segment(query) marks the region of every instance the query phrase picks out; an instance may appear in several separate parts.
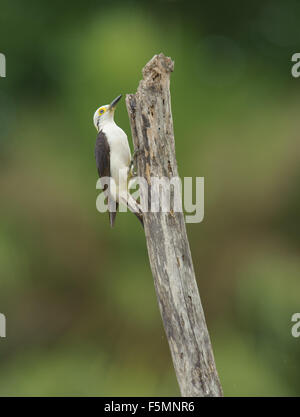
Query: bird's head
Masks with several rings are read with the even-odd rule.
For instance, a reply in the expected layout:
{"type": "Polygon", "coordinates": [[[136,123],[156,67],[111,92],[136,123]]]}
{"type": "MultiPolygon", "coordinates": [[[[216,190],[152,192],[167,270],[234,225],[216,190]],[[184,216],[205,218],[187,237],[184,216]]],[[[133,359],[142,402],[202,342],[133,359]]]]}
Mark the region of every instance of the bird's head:
{"type": "Polygon", "coordinates": [[[114,99],[109,105],[104,105],[98,108],[94,114],[94,118],[93,119],[94,125],[97,131],[99,131],[101,127],[102,126],[107,122],[111,120],[113,120],[115,108],[120,99],[121,99],[122,95],[120,95],[114,99]]]}

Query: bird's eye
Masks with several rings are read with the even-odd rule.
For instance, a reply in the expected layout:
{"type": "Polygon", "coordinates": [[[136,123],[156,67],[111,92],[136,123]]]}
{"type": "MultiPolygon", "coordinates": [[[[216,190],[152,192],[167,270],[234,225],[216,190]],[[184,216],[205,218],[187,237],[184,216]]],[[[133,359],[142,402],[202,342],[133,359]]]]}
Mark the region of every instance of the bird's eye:
{"type": "Polygon", "coordinates": [[[102,107],[99,111],[99,114],[103,114],[105,111],[102,107]]]}

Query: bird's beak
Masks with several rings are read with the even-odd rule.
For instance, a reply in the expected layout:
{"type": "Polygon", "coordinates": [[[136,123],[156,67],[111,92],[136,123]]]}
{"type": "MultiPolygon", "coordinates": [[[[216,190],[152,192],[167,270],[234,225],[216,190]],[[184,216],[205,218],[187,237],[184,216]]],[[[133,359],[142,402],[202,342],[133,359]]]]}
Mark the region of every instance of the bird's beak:
{"type": "Polygon", "coordinates": [[[120,99],[121,99],[122,95],[120,95],[116,97],[111,103],[109,107],[109,110],[114,110],[116,106],[120,99]]]}

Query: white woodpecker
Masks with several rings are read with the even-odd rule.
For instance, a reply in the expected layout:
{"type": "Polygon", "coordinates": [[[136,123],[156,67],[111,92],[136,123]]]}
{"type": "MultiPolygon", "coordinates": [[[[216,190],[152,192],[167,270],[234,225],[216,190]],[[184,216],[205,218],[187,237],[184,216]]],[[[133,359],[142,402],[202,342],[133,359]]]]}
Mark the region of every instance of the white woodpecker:
{"type": "MultiPolygon", "coordinates": [[[[104,105],[98,108],[95,113],[93,119],[95,127],[98,133],[95,148],[95,155],[98,172],[100,178],[108,177],[114,180],[114,184],[109,186],[108,192],[109,208],[111,200],[115,205],[115,210],[109,211],[110,226],[113,227],[119,202],[126,205],[138,218],[143,225],[143,220],[141,207],[128,191],[128,182],[130,170],[131,158],[131,154],[126,133],[114,122],[114,112],[117,104],[123,95],[119,95],[110,105],[104,105]]],[[[107,190],[107,184],[102,189],[107,190]]]]}

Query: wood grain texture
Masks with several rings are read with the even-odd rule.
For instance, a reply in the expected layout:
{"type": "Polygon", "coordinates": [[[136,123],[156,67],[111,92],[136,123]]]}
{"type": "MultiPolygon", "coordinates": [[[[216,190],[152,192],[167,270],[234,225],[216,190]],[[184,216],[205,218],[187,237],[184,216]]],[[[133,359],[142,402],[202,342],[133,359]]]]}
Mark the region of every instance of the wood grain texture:
{"type": "MultiPolygon", "coordinates": [[[[182,396],[222,396],[222,390],[216,368],[209,336],[197,286],[184,219],[183,213],[171,211],[153,213],[149,211],[144,213],[144,223],[146,239],[150,263],[160,310],[171,353],[176,374],[182,396]]],[[[174,68],[173,60],[160,54],[154,56],[143,69],[143,78],[140,82],[136,94],[127,94],[126,103],[130,121],[134,146],[137,151],[137,164],[138,176],[143,177],[147,180],[151,191],[151,176],[171,178],[178,175],[176,158],[170,95],[170,75],[174,68]]],[[[151,193],[141,189],[141,201],[147,201],[151,204],[151,193]]]]}

